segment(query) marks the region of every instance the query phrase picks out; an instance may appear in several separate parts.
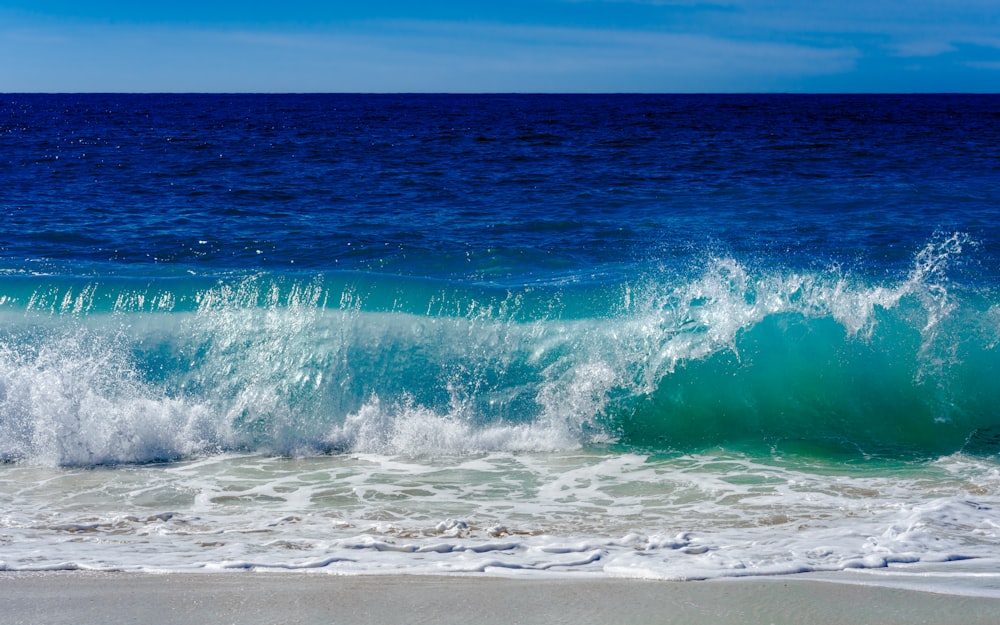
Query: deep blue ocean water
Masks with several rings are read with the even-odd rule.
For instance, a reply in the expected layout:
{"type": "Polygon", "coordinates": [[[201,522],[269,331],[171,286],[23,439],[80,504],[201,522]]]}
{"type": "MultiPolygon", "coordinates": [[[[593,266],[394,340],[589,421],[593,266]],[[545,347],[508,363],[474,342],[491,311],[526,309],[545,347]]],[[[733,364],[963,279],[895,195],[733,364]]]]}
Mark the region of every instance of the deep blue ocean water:
{"type": "Polygon", "coordinates": [[[254,271],[310,273],[352,270],[507,288],[570,282],[613,284],[660,268],[687,270],[712,249],[746,261],[809,270],[837,263],[873,280],[905,274],[915,253],[937,233],[960,232],[983,244],[975,256],[975,280],[995,287],[998,281],[997,220],[998,105],[996,96],[757,96],[113,95],[5,96],[2,116],[5,267],[71,275],[160,275],[170,268],[205,275],[254,271]]]}
{"type": "MultiPolygon", "coordinates": [[[[888,509],[926,505],[889,488],[896,471],[924,467],[911,492],[932,492],[968,473],[948,507],[979,491],[981,501],[996,498],[1000,412],[1000,97],[989,95],[5,95],[0,100],[0,453],[9,474],[97,467],[119,476],[150,470],[156,484],[178,466],[235,462],[231,479],[249,479],[240,459],[273,462],[414,462],[495,463],[449,503],[398,483],[399,493],[448,536],[466,539],[476,508],[444,521],[457,502],[477,502],[485,484],[524,479],[556,484],[563,469],[664,461],[659,480],[688,473],[690,459],[719,453],[722,459],[693,461],[705,492],[719,493],[718,483],[771,485],[773,476],[742,482],[728,474],[796,457],[791,486],[824,474],[815,491],[828,494],[838,479],[886,480],[866,489],[888,509]],[[530,456],[547,469],[509,466],[530,456]]],[[[54,532],[123,514],[144,486],[104,496],[97,512],[65,511],[54,532]]],[[[631,510],[650,476],[622,469],[620,485],[588,502],[631,510]]],[[[705,511],[673,491],[646,505],[656,524],[685,508],[694,520],[705,511]]],[[[824,565],[796,555],[782,572],[877,565],[848,549],[824,565]]],[[[5,527],[32,527],[44,508],[65,494],[46,493],[7,501],[26,518],[5,527]]],[[[158,514],[198,508],[176,493],[206,488],[203,476],[147,505],[158,514]]],[[[511,496],[551,523],[544,487],[526,487],[511,496]]],[[[784,524],[751,505],[718,513],[760,526],[784,524]]],[[[361,495],[363,519],[406,518],[414,510],[379,508],[361,495]]],[[[943,551],[902,550],[915,562],[969,555],[950,543],[943,551]]],[[[265,478],[261,500],[298,506],[265,478]]],[[[973,522],[988,545],[994,512],[973,522]]],[[[645,574],[685,577],[672,562],[645,574]]],[[[686,537],[667,543],[703,555],[686,537]]]]}

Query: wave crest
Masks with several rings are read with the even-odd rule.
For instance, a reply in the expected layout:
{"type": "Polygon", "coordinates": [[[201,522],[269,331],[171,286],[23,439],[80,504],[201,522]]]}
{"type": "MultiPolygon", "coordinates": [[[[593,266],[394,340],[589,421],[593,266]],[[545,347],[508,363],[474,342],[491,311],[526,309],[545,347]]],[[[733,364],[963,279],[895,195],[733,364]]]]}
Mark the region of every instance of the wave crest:
{"type": "Polygon", "coordinates": [[[413,454],[559,449],[608,442],[672,448],[817,439],[867,451],[955,452],[972,433],[1000,427],[993,407],[1000,401],[991,373],[999,370],[997,306],[990,293],[958,288],[948,280],[948,268],[971,242],[961,234],[938,237],[915,255],[911,272],[895,284],[870,284],[838,268],[810,271],[750,267],[728,257],[706,257],[704,267],[687,278],[666,278],[658,273],[599,289],[492,293],[450,285],[436,290],[412,279],[388,284],[394,296],[368,297],[388,283],[329,286],[323,276],[307,280],[262,276],[205,286],[198,282],[147,286],[141,298],[123,285],[37,286],[19,310],[17,294],[4,296],[0,342],[0,457],[58,464],[141,462],[231,449],[293,454],[340,450],[413,454]],[[604,298],[603,314],[592,313],[595,298],[604,298]]]}

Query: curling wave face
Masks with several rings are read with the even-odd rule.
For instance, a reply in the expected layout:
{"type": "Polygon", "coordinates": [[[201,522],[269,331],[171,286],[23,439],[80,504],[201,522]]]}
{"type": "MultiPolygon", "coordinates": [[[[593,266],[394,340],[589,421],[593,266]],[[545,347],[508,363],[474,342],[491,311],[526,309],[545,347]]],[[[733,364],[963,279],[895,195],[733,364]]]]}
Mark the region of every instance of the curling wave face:
{"type": "Polygon", "coordinates": [[[950,282],[947,269],[972,245],[966,236],[938,236],[914,254],[909,273],[880,283],[837,268],[806,271],[750,263],[706,253],[697,269],[671,273],[650,268],[634,278],[505,288],[358,273],[264,274],[216,280],[174,277],[155,279],[4,276],[0,310],[0,458],[52,465],[85,465],[162,460],[233,451],[302,455],[343,451],[410,454],[564,450],[597,444],[621,444],[635,449],[691,451],[715,446],[786,447],[826,454],[945,454],[961,450],[994,454],[1000,427],[1000,389],[991,376],[1000,369],[1000,303],[994,291],[950,282]]]}

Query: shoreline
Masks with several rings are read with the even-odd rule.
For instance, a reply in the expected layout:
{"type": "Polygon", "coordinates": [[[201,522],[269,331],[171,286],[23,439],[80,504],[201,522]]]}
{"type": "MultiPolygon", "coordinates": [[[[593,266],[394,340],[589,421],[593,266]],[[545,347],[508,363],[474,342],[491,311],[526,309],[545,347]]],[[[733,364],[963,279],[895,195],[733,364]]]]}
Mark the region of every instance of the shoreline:
{"type": "Polygon", "coordinates": [[[209,573],[109,573],[80,571],[0,572],[0,610],[12,625],[153,622],[159,625],[204,623],[265,623],[336,624],[417,623],[497,625],[514,623],[645,624],[727,625],[740,623],[885,624],[994,624],[1000,611],[1000,598],[961,595],[813,577],[809,575],[682,582],[597,578],[557,579],[455,576],[377,575],[344,576],[310,573],[215,572],[209,573]]]}

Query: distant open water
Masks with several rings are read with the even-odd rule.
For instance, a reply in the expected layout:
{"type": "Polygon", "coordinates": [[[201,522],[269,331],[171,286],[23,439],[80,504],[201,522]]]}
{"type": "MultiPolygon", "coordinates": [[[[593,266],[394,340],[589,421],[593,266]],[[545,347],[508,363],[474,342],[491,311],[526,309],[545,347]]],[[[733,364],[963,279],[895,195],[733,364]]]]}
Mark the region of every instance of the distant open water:
{"type": "Polygon", "coordinates": [[[1000,594],[1000,204],[1000,96],[4,95],[0,105],[0,570],[151,570],[306,569],[336,573],[394,572],[594,575],[686,579],[857,569],[948,576],[949,591],[1000,594]]]}

